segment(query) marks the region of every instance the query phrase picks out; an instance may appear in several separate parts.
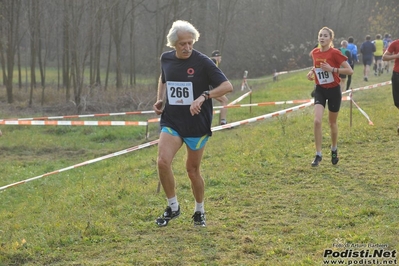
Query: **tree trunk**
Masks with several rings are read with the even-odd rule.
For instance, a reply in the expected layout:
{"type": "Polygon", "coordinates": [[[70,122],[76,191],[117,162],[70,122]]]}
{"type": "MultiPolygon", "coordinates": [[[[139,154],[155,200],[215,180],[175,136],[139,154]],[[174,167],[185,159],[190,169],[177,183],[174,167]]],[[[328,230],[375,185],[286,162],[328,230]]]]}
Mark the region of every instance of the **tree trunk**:
{"type": "Polygon", "coordinates": [[[62,55],[62,69],[63,85],[65,88],[65,101],[67,102],[69,101],[71,96],[70,95],[70,42],[69,38],[70,30],[70,9],[71,9],[70,5],[72,2],[68,0],[64,0],[64,6],[63,29],[62,28],[63,35],[63,41],[62,46],[63,44],[62,55]]]}
{"type": "Polygon", "coordinates": [[[107,90],[108,84],[109,75],[110,69],[110,65],[112,49],[112,39],[110,35],[108,47],[108,52],[107,63],[106,72],[105,83],[104,90],[107,90]]]}

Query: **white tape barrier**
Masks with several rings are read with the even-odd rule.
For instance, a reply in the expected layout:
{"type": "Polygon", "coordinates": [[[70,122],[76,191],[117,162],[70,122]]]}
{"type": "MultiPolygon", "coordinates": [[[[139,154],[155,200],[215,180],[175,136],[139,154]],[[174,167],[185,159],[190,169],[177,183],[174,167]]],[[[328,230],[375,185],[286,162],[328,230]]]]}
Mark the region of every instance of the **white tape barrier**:
{"type": "MultiPolygon", "coordinates": [[[[26,183],[32,181],[45,177],[56,174],[83,166],[87,165],[107,159],[111,158],[138,150],[158,144],[159,139],[140,145],[133,147],[114,153],[94,159],[90,160],[71,166],[58,170],[41,175],[14,183],[0,187],[0,191],[26,183]]],[[[309,102],[295,107],[257,117],[236,122],[228,124],[221,126],[212,127],[212,131],[218,131],[227,128],[234,127],[245,124],[258,121],[263,120],[270,117],[274,117],[280,115],[297,110],[304,108],[313,104],[313,102],[309,102]]]]}
{"type": "MultiPolygon", "coordinates": [[[[58,170],[51,172],[38,176],[21,181],[4,186],[0,187],[0,191],[4,190],[8,188],[17,186],[35,180],[51,175],[55,174],[76,168],[82,166],[90,164],[110,158],[125,154],[134,151],[158,144],[159,139],[140,145],[133,147],[114,153],[94,159],[78,164],[58,170]]],[[[305,108],[309,106],[313,105],[313,101],[306,103],[290,108],[264,115],[231,123],[224,125],[213,127],[212,130],[213,132],[242,125],[263,120],[268,118],[275,117],[305,108]]],[[[390,84],[390,82],[386,82],[384,83],[380,83],[380,85],[377,84],[356,89],[347,91],[346,93],[353,91],[364,89],[369,89],[385,85],[390,84]]],[[[371,121],[367,115],[368,114],[363,113],[369,120],[369,124],[371,121]]],[[[353,100],[352,102],[361,110],[353,100]]],[[[349,95],[346,99],[348,98],[350,99],[349,95]]]]}

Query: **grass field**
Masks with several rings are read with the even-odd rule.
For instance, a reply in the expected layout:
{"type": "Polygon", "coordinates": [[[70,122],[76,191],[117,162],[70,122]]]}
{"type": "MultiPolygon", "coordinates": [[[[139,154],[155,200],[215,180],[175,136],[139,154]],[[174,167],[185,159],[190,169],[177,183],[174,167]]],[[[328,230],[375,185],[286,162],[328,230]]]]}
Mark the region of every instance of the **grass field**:
{"type": "MultiPolygon", "coordinates": [[[[395,251],[399,249],[399,194],[398,171],[399,156],[397,127],[399,123],[398,111],[393,105],[390,85],[368,90],[354,92],[354,99],[369,116],[374,125],[370,125],[365,117],[354,106],[350,127],[350,102],[343,102],[339,118],[339,147],[340,162],[334,167],[329,160],[330,140],[326,113],[323,122],[323,161],[317,169],[310,166],[315,153],[313,139],[313,106],[284,115],[215,132],[207,145],[202,166],[202,173],[206,183],[206,196],[207,228],[194,228],[191,223],[194,203],[188,178],[185,172],[185,149],[180,150],[174,162],[174,171],[177,181],[177,191],[183,214],[164,228],[157,228],[153,220],[162,213],[166,203],[163,192],[157,193],[158,180],[156,166],[157,146],[150,147],[48,176],[0,191],[0,265],[329,265],[323,255],[326,250],[337,252],[370,250],[387,251],[385,258],[359,258],[343,258],[344,262],[359,265],[378,265],[370,260],[386,261],[386,265],[397,265],[395,251]]],[[[0,187],[19,181],[48,173],[157,139],[155,124],[147,141],[142,127],[1,126],[4,135],[0,138],[0,187]]],[[[255,103],[309,98],[312,87],[304,71],[280,76],[278,83],[270,80],[247,80],[253,90],[251,102],[255,103]]],[[[291,107],[291,104],[274,106],[233,108],[228,111],[228,122],[238,121],[291,107]]],[[[353,78],[353,89],[390,80],[390,74],[369,78],[368,84],[362,81],[361,66],[357,64],[353,78]]],[[[238,85],[229,97],[232,101],[242,94],[238,85]]],[[[2,117],[12,117],[16,114],[0,113],[2,117]]],[[[249,103],[249,97],[239,103],[249,103]]]]}

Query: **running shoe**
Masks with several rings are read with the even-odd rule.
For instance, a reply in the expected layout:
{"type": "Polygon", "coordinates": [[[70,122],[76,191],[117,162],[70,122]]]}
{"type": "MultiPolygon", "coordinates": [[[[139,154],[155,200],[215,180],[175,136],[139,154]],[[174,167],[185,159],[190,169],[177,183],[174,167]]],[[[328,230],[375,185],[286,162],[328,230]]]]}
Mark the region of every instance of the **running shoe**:
{"type": "Polygon", "coordinates": [[[193,219],[194,226],[198,226],[205,227],[206,225],[205,218],[205,214],[200,212],[201,211],[196,211],[192,217],[193,219]]]}
{"type": "Polygon", "coordinates": [[[336,149],[335,151],[331,151],[331,161],[333,165],[336,165],[338,162],[339,161],[338,152],[336,149]]]}
{"type": "Polygon", "coordinates": [[[314,160],[311,164],[313,168],[314,167],[318,166],[321,161],[322,161],[322,157],[318,155],[316,155],[314,160]]]}
{"type": "Polygon", "coordinates": [[[227,123],[228,122],[224,119],[221,119],[220,125],[226,125],[227,123]]]}
{"type": "Polygon", "coordinates": [[[175,218],[179,216],[180,214],[180,206],[179,206],[177,211],[172,211],[171,207],[169,205],[165,210],[163,214],[159,217],[155,221],[158,226],[161,227],[167,226],[170,220],[175,218]]]}

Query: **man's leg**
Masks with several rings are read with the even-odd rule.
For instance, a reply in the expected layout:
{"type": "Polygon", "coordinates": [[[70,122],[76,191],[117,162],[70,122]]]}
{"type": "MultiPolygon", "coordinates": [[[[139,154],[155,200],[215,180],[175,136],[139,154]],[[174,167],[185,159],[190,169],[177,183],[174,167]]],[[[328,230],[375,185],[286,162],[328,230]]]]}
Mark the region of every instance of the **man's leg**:
{"type": "Polygon", "coordinates": [[[200,169],[201,162],[205,146],[200,149],[195,151],[187,147],[187,154],[186,169],[191,182],[191,186],[192,190],[195,200],[195,211],[193,217],[193,221],[195,226],[202,226],[202,227],[206,226],[205,218],[204,199],[205,187],[205,183],[203,177],[201,176],[200,169]]]}
{"type": "Polygon", "coordinates": [[[170,134],[165,132],[161,132],[159,141],[158,146],[158,157],[157,161],[159,178],[165,193],[168,200],[168,205],[163,214],[159,217],[155,221],[158,226],[162,227],[167,226],[170,220],[179,216],[180,214],[180,207],[177,200],[175,189],[175,180],[172,169],[172,165],[173,159],[178,151],[182,145],[182,139],[178,136],[174,136],[170,134]]]}
{"type": "Polygon", "coordinates": [[[365,74],[366,80],[364,81],[368,81],[368,77],[370,69],[370,65],[366,65],[365,68],[365,74]]]}
{"type": "Polygon", "coordinates": [[[204,187],[205,187],[203,178],[202,177],[200,171],[200,166],[205,146],[198,150],[191,150],[191,149],[187,147],[187,153],[186,170],[191,182],[191,186],[194,197],[196,201],[196,202],[200,203],[204,201],[204,187]]]}
{"type": "Polygon", "coordinates": [[[158,168],[158,173],[160,181],[165,192],[167,198],[171,198],[175,196],[175,181],[172,169],[172,163],[173,159],[177,152],[183,144],[181,137],[172,135],[164,132],[161,132],[159,141],[158,146],[158,158],[157,162],[158,168]]]}
{"type": "MultiPolygon", "coordinates": [[[[227,122],[226,117],[227,119],[227,108],[222,108],[220,111],[220,119],[219,124],[222,125],[226,124],[227,122]]],[[[226,96],[223,96],[215,98],[218,102],[219,101],[222,106],[227,106],[228,104],[228,98],[226,96]]]]}

